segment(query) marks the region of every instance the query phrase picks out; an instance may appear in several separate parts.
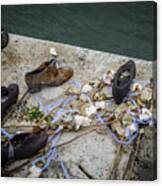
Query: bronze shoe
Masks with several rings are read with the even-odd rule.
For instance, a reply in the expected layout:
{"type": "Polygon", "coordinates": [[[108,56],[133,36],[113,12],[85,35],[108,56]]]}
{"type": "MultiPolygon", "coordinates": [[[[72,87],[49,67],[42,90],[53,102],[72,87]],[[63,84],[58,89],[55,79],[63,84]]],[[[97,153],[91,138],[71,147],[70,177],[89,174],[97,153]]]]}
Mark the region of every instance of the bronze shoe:
{"type": "Polygon", "coordinates": [[[31,72],[27,73],[26,72],[25,79],[26,83],[31,93],[35,93],[41,91],[43,87],[58,86],[62,84],[68,80],[73,76],[73,71],[71,68],[67,68],[63,67],[64,68],[58,68],[56,67],[56,63],[53,62],[53,60],[49,61],[51,62],[46,62],[40,65],[38,68],[31,72]]]}
{"type": "Polygon", "coordinates": [[[17,84],[11,84],[7,87],[3,86],[1,88],[1,119],[3,119],[9,110],[12,106],[12,105],[16,104],[16,103],[18,99],[19,92],[19,88],[17,84]]]}
{"type": "Polygon", "coordinates": [[[135,61],[129,60],[126,64],[122,65],[118,70],[115,75],[113,84],[112,91],[115,101],[118,104],[120,104],[124,98],[127,94],[131,85],[132,82],[136,75],[136,66],[134,62],[135,61]]]}
{"type": "Polygon", "coordinates": [[[18,160],[22,159],[29,158],[34,155],[39,151],[45,147],[47,143],[48,139],[48,135],[46,131],[44,130],[45,131],[40,131],[36,133],[22,133],[14,135],[11,139],[7,141],[1,142],[1,158],[2,166],[4,166],[11,160],[18,160]]]}
{"type": "Polygon", "coordinates": [[[9,41],[9,37],[8,33],[5,29],[1,28],[1,49],[3,49],[8,45],[9,41]]]}

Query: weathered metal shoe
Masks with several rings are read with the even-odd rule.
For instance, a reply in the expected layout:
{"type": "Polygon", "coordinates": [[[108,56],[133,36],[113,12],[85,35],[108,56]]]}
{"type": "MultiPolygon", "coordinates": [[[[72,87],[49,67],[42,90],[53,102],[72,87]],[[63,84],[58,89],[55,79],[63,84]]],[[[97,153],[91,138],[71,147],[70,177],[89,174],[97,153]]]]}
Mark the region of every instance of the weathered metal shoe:
{"type": "Polygon", "coordinates": [[[19,93],[19,89],[17,84],[11,84],[7,87],[1,87],[1,99],[2,97],[1,102],[1,117],[3,120],[4,116],[8,113],[7,112],[11,107],[11,106],[17,102],[19,93]]]}
{"type": "Polygon", "coordinates": [[[31,156],[35,154],[43,148],[44,148],[47,143],[48,139],[48,136],[46,131],[42,131],[38,133],[23,133],[15,135],[12,139],[6,142],[3,142],[1,145],[1,152],[2,166],[4,166],[11,160],[18,160],[31,157],[31,156]]]}
{"type": "Polygon", "coordinates": [[[1,49],[4,49],[7,45],[9,41],[9,36],[7,32],[7,31],[2,28],[1,31],[1,49]]]}
{"type": "Polygon", "coordinates": [[[114,98],[116,103],[119,104],[121,103],[123,99],[127,94],[128,92],[133,79],[135,78],[136,74],[136,66],[134,62],[135,61],[129,60],[126,64],[122,65],[118,70],[115,75],[113,83],[112,92],[114,98]]]}
{"type": "Polygon", "coordinates": [[[46,62],[41,65],[35,70],[31,72],[27,73],[26,72],[25,79],[26,83],[31,93],[33,93],[41,91],[43,87],[58,86],[62,84],[68,80],[73,76],[73,70],[70,68],[64,68],[66,67],[61,68],[57,68],[56,66],[56,62],[53,62],[53,60],[49,61],[51,62],[46,62]]]}

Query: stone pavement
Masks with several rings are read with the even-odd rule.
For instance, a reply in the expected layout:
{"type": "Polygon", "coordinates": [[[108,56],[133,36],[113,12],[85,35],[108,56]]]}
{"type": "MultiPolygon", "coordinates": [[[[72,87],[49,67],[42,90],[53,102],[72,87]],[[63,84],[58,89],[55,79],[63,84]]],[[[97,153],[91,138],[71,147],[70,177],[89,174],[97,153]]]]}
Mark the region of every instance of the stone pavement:
{"type": "MultiPolygon", "coordinates": [[[[142,79],[149,80],[152,76],[152,62],[139,59],[136,59],[124,56],[87,49],[54,42],[47,41],[21,36],[10,34],[10,41],[8,46],[2,51],[1,72],[2,72],[1,79],[1,84],[6,86],[12,83],[18,83],[20,90],[20,97],[24,94],[27,89],[24,79],[24,74],[29,71],[33,70],[43,62],[50,60],[50,54],[49,52],[51,47],[55,47],[58,54],[58,59],[60,62],[60,66],[68,65],[73,68],[74,72],[73,80],[75,80],[84,83],[103,75],[106,69],[111,69],[116,70],[129,59],[133,59],[136,63],[137,67],[137,79],[142,79]]],[[[93,132],[65,146],[58,149],[59,155],[61,159],[65,164],[67,168],[71,178],[78,178],[85,179],[83,178],[104,179],[111,179],[110,173],[112,170],[114,159],[116,158],[119,146],[111,137],[109,134],[106,134],[97,132],[93,132]]],[[[48,103],[60,96],[66,88],[68,84],[57,87],[49,88],[43,90],[39,93],[37,93],[43,101],[43,103],[48,103]]],[[[118,179],[122,179],[125,172],[128,161],[130,157],[132,146],[128,147],[125,147],[121,155],[115,178],[118,179]]],[[[143,155],[139,161],[147,160],[150,164],[151,168],[146,170],[151,174],[153,157],[153,134],[152,129],[147,129],[149,132],[149,144],[147,144],[147,148],[145,151],[145,144],[143,147],[143,152],[149,152],[149,156],[145,153],[146,159],[143,155]]],[[[63,178],[61,170],[57,169],[55,161],[53,161],[47,170],[43,173],[41,177],[58,178],[63,178]]],[[[28,168],[31,166],[28,164],[18,171],[13,173],[11,176],[24,177],[28,177],[28,168]]],[[[68,132],[63,134],[59,143],[66,141],[81,133],[82,132],[68,132]]],[[[18,125],[22,124],[12,117],[6,122],[4,126],[9,126],[13,124],[18,125]]],[[[36,105],[36,102],[32,94],[28,99],[28,105],[36,105]]],[[[139,177],[134,176],[135,180],[139,177]]]]}

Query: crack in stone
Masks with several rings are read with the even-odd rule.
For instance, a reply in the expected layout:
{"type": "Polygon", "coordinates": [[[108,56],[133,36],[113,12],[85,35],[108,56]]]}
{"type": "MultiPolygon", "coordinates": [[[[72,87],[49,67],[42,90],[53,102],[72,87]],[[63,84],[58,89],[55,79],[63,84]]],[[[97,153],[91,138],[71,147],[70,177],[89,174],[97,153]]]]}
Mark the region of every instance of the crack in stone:
{"type": "Polygon", "coordinates": [[[87,172],[88,171],[84,169],[86,168],[82,167],[84,166],[78,165],[78,168],[90,179],[96,179],[94,177],[87,172]]]}

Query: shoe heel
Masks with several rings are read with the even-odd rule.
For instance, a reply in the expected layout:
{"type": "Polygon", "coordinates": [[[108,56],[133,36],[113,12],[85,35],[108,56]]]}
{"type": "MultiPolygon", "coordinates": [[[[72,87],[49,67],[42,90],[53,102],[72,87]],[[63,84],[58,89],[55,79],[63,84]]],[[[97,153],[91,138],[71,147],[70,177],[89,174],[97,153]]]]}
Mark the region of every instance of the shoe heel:
{"type": "Polygon", "coordinates": [[[39,86],[30,86],[29,89],[31,93],[36,93],[41,91],[41,87],[39,86]]]}
{"type": "Polygon", "coordinates": [[[41,91],[41,88],[35,87],[31,89],[30,90],[31,93],[36,93],[41,91]]]}

